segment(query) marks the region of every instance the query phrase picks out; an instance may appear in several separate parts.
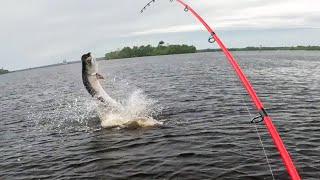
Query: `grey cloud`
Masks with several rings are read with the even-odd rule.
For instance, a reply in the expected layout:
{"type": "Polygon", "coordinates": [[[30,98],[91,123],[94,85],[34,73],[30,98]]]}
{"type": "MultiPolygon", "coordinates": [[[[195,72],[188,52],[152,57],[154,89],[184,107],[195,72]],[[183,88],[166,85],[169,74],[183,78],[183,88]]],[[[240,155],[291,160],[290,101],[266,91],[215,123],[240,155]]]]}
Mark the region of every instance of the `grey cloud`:
{"type": "MultiPolygon", "coordinates": [[[[200,31],[200,25],[194,17],[189,13],[185,13],[182,6],[174,2],[172,3],[168,0],[158,0],[153,4],[141,15],[140,10],[149,0],[125,0],[121,1],[111,0],[30,0],[26,1],[16,0],[3,0],[0,12],[0,21],[1,25],[0,36],[2,42],[0,45],[2,52],[0,56],[0,66],[11,69],[18,69],[58,62],[65,58],[69,60],[77,60],[82,53],[89,50],[98,52],[99,55],[103,55],[103,52],[116,49],[124,45],[128,45],[148,43],[159,37],[175,42],[182,41],[181,37],[173,33],[160,36],[159,33],[150,34],[146,36],[142,34],[137,36],[141,32],[151,32],[156,29],[165,29],[175,29],[175,27],[185,28],[194,26],[190,31],[200,31]]],[[[276,28],[291,27],[296,27],[292,21],[298,20],[302,24],[298,27],[319,27],[318,13],[314,12],[306,13],[297,11],[297,13],[283,11],[278,14],[273,14],[269,12],[259,13],[255,14],[255,9],[266,7],[273,8],[282,3],[288,3],[290,0],[248,0],[244,1],[224,0],[211,1],[205,0],[192,1],[186,1],[191,4],[210,24],[214,24],[219,30],[232,29],[241,29],[246,28],[255,29],[272,27],[276,28]]],[[[184,28],[180,32],[185,32],[184,28]]],[[[318,2],[313,0],[309,2],[318,2]]]]}

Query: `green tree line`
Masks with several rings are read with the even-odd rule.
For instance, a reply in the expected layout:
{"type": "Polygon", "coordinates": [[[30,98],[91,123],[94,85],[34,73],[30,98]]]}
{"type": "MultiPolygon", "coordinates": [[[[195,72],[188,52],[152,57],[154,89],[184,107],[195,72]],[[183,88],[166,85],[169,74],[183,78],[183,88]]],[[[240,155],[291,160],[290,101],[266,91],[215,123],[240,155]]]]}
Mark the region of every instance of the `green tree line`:
{"type": "Polygon", "coordinates": [[[177,54],[192,53],[198,52],[195,46],[191,46],[183,44],[184,45],[171,45],[163,46],[164,42],[160,41],[158,46],[154,47],[150,45],[145,46],[143,45],[139,47],[138,46],[130,47],[124,47],[123,49],[116,51],[110,52],[105,54],[105,58],[108,59],[133,58],[132,57],[154,56],[161,55],[177,54]]]}
{"type": "MultiPolygon", "coordinates": [[[[248,46],[250,47],[240,48],[228,48],[228,50],[233,51],[249,51],[272,50],[320,50],[320,46],[301,46],[277,47],[260,47],[248,46]]],[[[198,52],[212,52],[221,51],[221,49],[205,49],[201,50],[196,51],[198,52]]]]}
{"type": "Polygon", "coordinates": [[[10,72],[8,70],[4,70],[3,68],[1,69],[0,70],[0,74],[5,74],[10,72]]]}

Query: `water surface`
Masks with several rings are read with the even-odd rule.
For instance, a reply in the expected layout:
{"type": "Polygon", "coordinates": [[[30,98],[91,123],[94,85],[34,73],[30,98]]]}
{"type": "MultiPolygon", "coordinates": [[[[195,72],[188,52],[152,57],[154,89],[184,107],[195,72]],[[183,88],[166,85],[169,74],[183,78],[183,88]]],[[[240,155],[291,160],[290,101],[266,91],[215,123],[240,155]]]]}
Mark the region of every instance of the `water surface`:
{"type": "MultiPolygon", "coordinates": [[[[99,118],[95,111],[95,103],[83,87],[81,76],[81,64],[73,64],[11,73],[0,76],[0,179],[174,179],[272,179],[270,171],[254,125],[250,123],[250,118],[257,113],[247,94],[222,53],[200,53],[196,54],[138,58],[99,62],[100,70],[108,79],[104,86],[110,95],[120,101],[126,101],[131,94],[141,89],[140,95],[153,102],[149,108],[154,118],[164,123],[162,127],[143,129],[101,129],[99,118]],[[247,113],[247,106],[251,114],[247,113]]],[[[304,179],[318,179],[320,175],[320,91],[320,52],[296,51],[266,51],[262,52],[233,52],[234,55],[263,102],[289,151],[300,175],[304,179]]],[[[275,179],[290,179],[263,123],[257,124],[275,179]]]]}

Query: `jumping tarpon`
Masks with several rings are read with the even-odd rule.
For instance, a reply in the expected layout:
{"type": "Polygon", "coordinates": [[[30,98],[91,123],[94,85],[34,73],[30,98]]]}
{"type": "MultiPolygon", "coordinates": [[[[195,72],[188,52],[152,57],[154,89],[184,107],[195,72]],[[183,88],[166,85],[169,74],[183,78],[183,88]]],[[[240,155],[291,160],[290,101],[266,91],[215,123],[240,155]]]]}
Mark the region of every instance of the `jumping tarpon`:
{"type": "Polygon", "coordinates": [[[111,107],[112,108],[116,108],[117,110],[121,110],[122,108],[121,104],[116,101],[113,99],[105,92],[100,83],[99,80],[104,79],[104,77],[98,73],[98,67],[97,63],[95,59],[91,54],[90,52],[86,54],[85,54],[81,57],[82,63],[82,77],[83,83],[85,87],[92,97],[111,107]]]}

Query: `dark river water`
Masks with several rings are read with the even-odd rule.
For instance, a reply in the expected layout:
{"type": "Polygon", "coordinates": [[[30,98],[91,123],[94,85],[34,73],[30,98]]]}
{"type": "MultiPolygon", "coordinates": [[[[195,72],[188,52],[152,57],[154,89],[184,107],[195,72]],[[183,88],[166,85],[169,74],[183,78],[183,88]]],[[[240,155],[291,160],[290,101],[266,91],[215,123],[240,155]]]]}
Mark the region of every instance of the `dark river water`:
{"type": "MultiPolygon", "coordinates": [[[[164,123],[161,127],[131,129],[125,128],[101,128],[99,117],[95,110],[95,102],[83,87],[81,76],[81,64],[74,64],[16,72],[0,76],[0,180],[29,179],[273,179],[254,124],[250,123],[251,117],[257,113],[247,94],[222,53],[201,53],[195,54],[140,58],[109,61],[99,61],[100,71],[107,79],[103,86],[110,95],[120,101],[125,101],[133,93],[138,91],[139,97],[135,100],[145,102],[154,119],[164,123]]],[[[289,152],[302,179],[320,179],[320,52],[294,51],[267,51],[265,52],[237,52],[233,53],[267,109],[289,152]]],[[[275,179],[289,179],[288,175],[277,151],[263,123],[257,125],[275,179]]]]}

